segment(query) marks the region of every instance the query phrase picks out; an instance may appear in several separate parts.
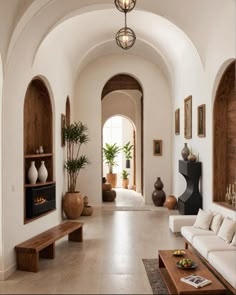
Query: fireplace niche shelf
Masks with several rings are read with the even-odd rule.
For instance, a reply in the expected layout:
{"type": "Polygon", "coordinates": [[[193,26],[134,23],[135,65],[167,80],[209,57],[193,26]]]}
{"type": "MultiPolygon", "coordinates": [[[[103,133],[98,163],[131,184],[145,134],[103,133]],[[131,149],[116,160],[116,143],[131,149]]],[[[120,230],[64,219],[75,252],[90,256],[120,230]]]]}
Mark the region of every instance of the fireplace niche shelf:
{"type": "Polygon", "coordinates": [[[55,184],[55,181],[46,181],[48,182],[40,183],[39,182],[35,184],[26,184],[23,186],[28,187],[38,187],[47,185],[51,184],[55,184]]]}
{"type": "Polygon", "coordinates": [[[44,153],[42,154],[27,154],[24,156],[26,160],[27,159],[40,158],[49,157],[53,155],[52,153],[44,153]]]}
{"type": "MultiPolygon", "coordinates": [[[[43,80],[39,77],[35,77],[29,84],[25,95],[24,108],[24,153],[23,157],[24,161],[24,224],[31,222],[48,214],[55,210],[56,206],[56,185],[53,170],[53,163],[54,157],[53,150],[53,118],[52,107],[49,92],[43,80]],[[29,206],[29,201],[30,197],[28,192],[40,191],[49,186],[54,186],[55,188],[50,196],[55,200],[54,207],[48,208],[43,213],[43,204],[42,209],[37,216],[29,216],[27,209],[29,206]],[[27,174],[32,160],[33,162],[34,160],[37,171],[41,165],[41,161],[45,161],[45,165],[48,172],[48,180],[44,183],[37,182],[36,184],[29,184],[27,174]],[[41,145],[44,149],[44,153],[36,154],[36,149],[37,151],[41,145]]],[[[47,200],[49,192],[45,192],[44,196],[47,200]]],[[[41,206],[41,202],[37,205],[41,206]]]]}

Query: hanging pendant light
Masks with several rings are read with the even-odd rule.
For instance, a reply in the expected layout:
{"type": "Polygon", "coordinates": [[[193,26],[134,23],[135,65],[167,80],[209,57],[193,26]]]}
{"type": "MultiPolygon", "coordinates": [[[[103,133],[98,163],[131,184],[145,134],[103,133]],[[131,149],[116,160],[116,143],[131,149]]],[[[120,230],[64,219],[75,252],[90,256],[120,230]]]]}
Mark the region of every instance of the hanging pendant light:
{"type": "Polygon", "coordinates": [[[125,26],[119,30],[116,34],[116,42],[118,46],[125,50],[129,49],[130,48],[134,45],[136,38],[136,36],[133,30],[127,26],[127,12],[129,12],[135,7],[136,1],[137,0],[115,0],[116,7],[117,7],[119,11],[124,12],[125,16],[125,26]]]}
{"type": "Polygon", "coordinates": [[[114,1],[116,6],[118,10],[122,12],[127,13],[133,10],[136,4],[136,0],[116,0],[114,1]]]}
{"type": "Polygon", "coordinates": [[[134,44],[136,39],[136,36],[134,32],[131,28],[127,27],[124,27],[119,30],[116,35],[116,41],[117,45],[123,49],[127,50],[127,49],[131,48],[134,44]]]}

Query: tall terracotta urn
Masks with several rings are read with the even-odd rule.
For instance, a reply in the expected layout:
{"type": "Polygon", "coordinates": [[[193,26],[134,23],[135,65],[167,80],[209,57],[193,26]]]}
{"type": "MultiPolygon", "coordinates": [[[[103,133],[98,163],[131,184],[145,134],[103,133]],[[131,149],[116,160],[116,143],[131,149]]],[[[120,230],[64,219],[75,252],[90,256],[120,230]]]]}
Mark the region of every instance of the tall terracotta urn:
{"type": "Polygon", "coordinates": [[[117,174],[115,173],[109,173],[105,176],[107,176],[106,179],[107,177],[107,182],[111,184],[113,189],[114,188],[115,188],[117,184],[117,174]]]}
{"type": "Polygon", "coordinates": [[[64,197],[63,200],[63,209],[67,218],[70,219],[77,219],[80,217],[84,207],[84,201],[82,195],[81,196],[80,192],[75,192],[73,193],[67,192],[64,197]]]}

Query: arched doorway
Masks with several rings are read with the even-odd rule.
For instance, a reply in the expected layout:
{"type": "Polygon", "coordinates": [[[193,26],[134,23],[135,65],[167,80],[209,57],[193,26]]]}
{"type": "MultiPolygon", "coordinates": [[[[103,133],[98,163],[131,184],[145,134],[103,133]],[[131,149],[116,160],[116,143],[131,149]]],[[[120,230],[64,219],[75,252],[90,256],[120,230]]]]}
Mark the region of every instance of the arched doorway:
{"type": "Polygon", "coordinates": [[[214,165],[213,172],[214,176],[213,185],[213,201],[219,203],[232,209],[232,205],[230,202],[226,202],[225,197],[226,190],[234,184],[236,177],[236,172],[235,168],[236,164],[236,128],[235,130],[236,122],[236,101],[235,78],[236,60],[230,63],[224,72],[219,83],[216,94],[214,105],[214,113],[213,124],[214,132],[213,153],[214,165]]]}
{"type": "MultiPolygon", "coordinates": [[[[114,168],[114,173],[117,173],[117,183],[116,187],[119,188],[123,187],[122,182],[122,175],[124,171],[128,174],[128,181],[129,179],[128,189],[135,189],[136,179],[136,175],[135,164],[136,160],[135,155],[134,148],[132,149],[131,154],[131,158],[132,156],[130,167],[126,167],[126,161],[124,152],[122,150],[125,144],[130,143],[135,148],[134,133],[135,135],[135,128],[134,124],[130,119],[123,116],[118,115],[110,118],[104,123],[103,128],[103,147],[105,147],[106,143],[111,144],[116,143],[121,149],[117,156],[116,161],[116,165],[114,168]]],[[[103,173],[104,177],[109,171],[108,166],[103,159],[103,173]]]]}
{"type": "Polygon", "coordinates": [[[111,78],[105,85],[102,92],[102,126],[108,118],[118,114],[130,118],[136,127],[136,129],[133,135],[133,141],[135,145],[134,153],[136,161],[134,162],[136,179],[135,177],[134,186],[137,191],[143,193],[143,91],[141,86],[139,82],[134,78],[129,75],[125,74],[120,74],[111,78]]]}

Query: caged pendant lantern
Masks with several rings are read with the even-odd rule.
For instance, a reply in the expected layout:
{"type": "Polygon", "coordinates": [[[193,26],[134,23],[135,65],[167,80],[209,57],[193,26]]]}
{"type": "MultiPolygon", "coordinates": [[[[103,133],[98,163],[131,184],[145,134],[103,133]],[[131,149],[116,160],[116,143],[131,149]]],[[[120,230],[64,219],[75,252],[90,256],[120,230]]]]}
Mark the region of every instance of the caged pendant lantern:
{"type": "Polygon", "coordinates": [[[117,9],[125,14],[125,26],[118,31],[116,35],[116,42],[118,46],[125,50],[129,49],[130,48],[134,45],[136,38],[136,36],[134,32],[131,28],[127,27],[127,13],[131,11],[135,7],[136,3],[136,0],[116,0],[114,1],[117,8],[117,9]]]}
{"type": "Polygon", "coordinates": [[[127,13],[133,10],[136,4],[136,0],[116,0],[114,1],[116,6],[118,10],[122,12],[127,13]]]}

